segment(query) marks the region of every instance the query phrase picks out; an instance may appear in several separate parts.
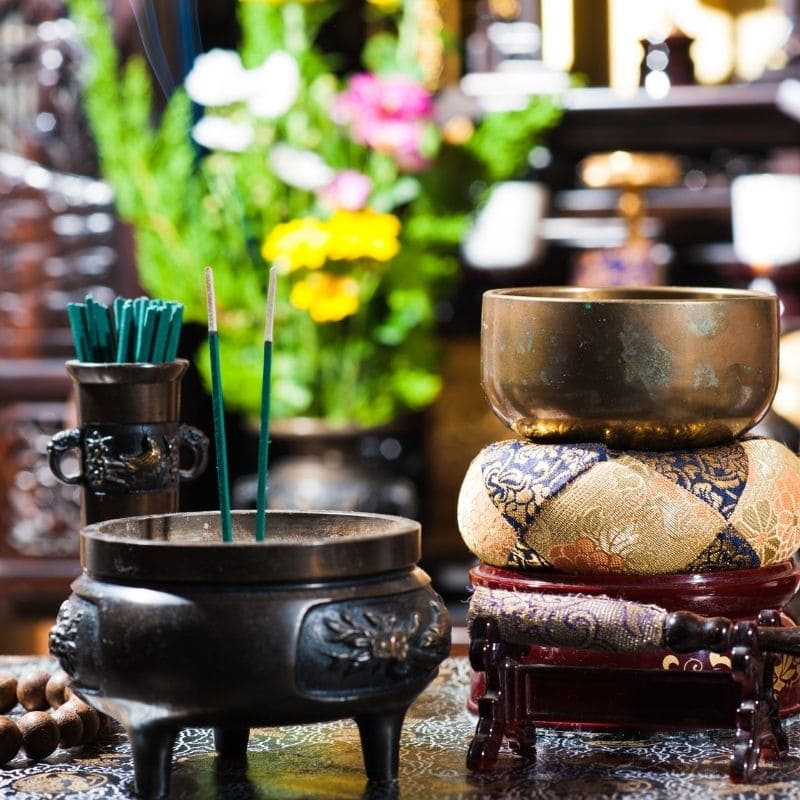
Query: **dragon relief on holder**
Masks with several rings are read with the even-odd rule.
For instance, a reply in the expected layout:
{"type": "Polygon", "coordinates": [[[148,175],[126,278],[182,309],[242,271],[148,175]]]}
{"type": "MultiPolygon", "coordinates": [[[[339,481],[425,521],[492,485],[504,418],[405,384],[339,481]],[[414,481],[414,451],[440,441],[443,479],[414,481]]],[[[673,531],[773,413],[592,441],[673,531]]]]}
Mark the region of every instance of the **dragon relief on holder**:
{"type": "Polygon", "coordinates": [[[395,613],[382,613],[374,609],[362,608],[359,615],[351,608],[340,609],[336,615],[325,617],[324,622],[329,634],[326,638],[328,643],[338,646],[325,652],[337,663],[344,664],[347,671],[369,666],[375,671],[382,667],[392,676],[403,677],[419,668],[429,669],[441,662],[442,652],[449,650],[449,634],[450,628],[447,611],[439,600],[431,599],[428,606],[431,616],[429,624],[423,628],[423,614],[416,609],[404,619],[395,613]]]}
{"type": "Polygon", "coordinates": [[[149,433],[142,433],[140,451],[131,453],[115,452],[113,435],[103,433],[97,430],[89,430],[85,437],[85,474],[88,485],[95,490],[108,490],[109,484],[128,490],[149,489],[176,483],[178,477],[179,463],[179,445],[176,436],[164,433],[154,436],[149,433]]]}

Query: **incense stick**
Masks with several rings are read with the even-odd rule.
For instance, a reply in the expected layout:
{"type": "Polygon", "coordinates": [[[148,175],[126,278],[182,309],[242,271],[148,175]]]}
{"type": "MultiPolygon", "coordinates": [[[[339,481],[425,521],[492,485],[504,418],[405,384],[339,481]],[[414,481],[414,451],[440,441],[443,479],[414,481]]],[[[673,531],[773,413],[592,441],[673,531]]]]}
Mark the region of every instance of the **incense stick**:
{"type": "Polygon", "coordinates": [[[223,401],[218,333],[214,288],[213,271],[211,267],[205,267],[205,276],[207,301],[208,333],[212,387],[212,403],[215,437],[218,489],[219,496],[221,536],[224,542],[233,542],[228,476],[226,440],[224,422],[224,405],[223,401]]]}
{"type": "Polygon", "coordinates": [[[68,303],[66,309],[78,361],[93,363],[161,363],[176,360],[180,337],[183,311],[182,304],[172,301],[152,300],[142,297],[133,300],[116,297],[110,307],[95,300],[91,295],[87,295],[84,303],[68,303]]]}
{"type": "Polygon", "coordinates": [[[270,413],[272,348],[274,321],[276,278],[277,274],[275,265],[270,269],[265,324],[262,378],[259,444],[257,498],[256,529],[256,541],[264,541],[267,522],[266,504],[267,500],[270,413]]]}

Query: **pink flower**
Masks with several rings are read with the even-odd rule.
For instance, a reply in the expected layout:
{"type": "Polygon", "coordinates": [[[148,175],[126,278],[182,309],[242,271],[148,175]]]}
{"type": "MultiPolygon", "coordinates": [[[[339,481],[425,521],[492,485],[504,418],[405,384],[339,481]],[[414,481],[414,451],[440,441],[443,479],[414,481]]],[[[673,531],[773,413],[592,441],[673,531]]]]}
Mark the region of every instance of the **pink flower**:
{"type": "Polygon", "coordinates": [[[421,118],[429,119],[433,112],[433,102],[430,93],[418,82],[407,76],[398,74],[380,77],[371,73],[357,73],[350,78],[347,90],[338,97],[336,109],[342,112],[344,122],[354,122],[362,115],[401,120],[417,120],[421,118]]]}
{"type": "Polygon", "coordinates": [[[390,120],[375,121],[364,122],[365,143],[377,151],[391,154],[400,167],[409,172],[415,172],[426,168],[431,160],[422,154],[422,144],[426,127],[424,123],[390,120]]]}
{"type": "Polygon", "coordinates": [[[418,82],[404,75],[377,76],[369,73],[358,73],[350,79],[347,90],[338,96],[332,111],[334,119],[342,124],[348,124],[354,140],[375,150],[393,155],[403,169],[414,170],[424,168],[428,163],[422,154],[421,147],[425,129],[433,115],[433,102],[430,93],[418,82]]]}
{"type": "Polygon", "coordinates": [[[345,170],[336,174],[332,181],[317,191],[317,195],[321,201],[332,208],[350,211],[360,211],[366,206],[372,187],[372,180],[356,170],[345,170]]]}

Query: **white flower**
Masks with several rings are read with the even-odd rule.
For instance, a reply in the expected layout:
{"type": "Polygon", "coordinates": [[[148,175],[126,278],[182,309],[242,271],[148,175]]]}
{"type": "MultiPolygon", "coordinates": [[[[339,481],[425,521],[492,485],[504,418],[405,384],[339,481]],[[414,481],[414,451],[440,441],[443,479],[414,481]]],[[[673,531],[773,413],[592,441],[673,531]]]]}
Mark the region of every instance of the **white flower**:
{"type": "Polygon", "coordinates": [[[220,107],[248,99],[251,91],[248,73],[243,66],[238,53],[228,50],[214,49],[197,57],[191,70],[186,77],[184,85],[187,93],[194,102],[207,107],[220,107]]]}
{"type": "Polygon", "coordinates": [[[250,112],[256,117],[272,119],[285,114],[295,101],[300,90],[301,78],[297,61],[290,53],[280,50],[273,52],[262,65],[253,69],[245,69],[237,52],[228,50],[214,49],[197,57],[184,83],[188,95],[194,102],[206,107],[219,107],[247,101],[250,112]]]}
{"type": "Polygon", "coordinates": [[[235,122],[225,117],[206,115],[192,128],[192,137],[198,144],[211,150],[220,150],[232,152],[241,152],[247,149],[254,141],[254,130],[250,124],[235,122]]]}
{"type": "Polygon", "coordinates": [[[293,187],[308,191],[314,191],[322,188],[331,183],[335,176],[334,170],[318,155],[311,151],[299,149],[286,144],[276,144],[269,153],[268,162],[271,169],[281,180],[293,187]]]}
{"type": "Polygon", "coordinates": [[[260,67],[247,71],[247,78],[249,85],[249,109],[254,116],[271,119],[276,118],[286,113],[295,101],[299,93],[301,82],[300,72],[296,59],[286,51],[279,50],[272,53],[260,67]]]}

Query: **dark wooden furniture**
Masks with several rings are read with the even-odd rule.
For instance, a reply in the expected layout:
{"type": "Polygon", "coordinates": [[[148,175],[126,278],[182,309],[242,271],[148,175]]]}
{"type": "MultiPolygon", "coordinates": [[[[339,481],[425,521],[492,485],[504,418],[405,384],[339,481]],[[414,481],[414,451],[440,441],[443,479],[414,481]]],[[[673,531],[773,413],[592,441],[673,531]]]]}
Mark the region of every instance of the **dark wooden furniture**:
{"type": "MultiPolygon", "coordinates": [[[[47,466],[46,444],[52,434],[68,426],[70,382],[64,370],[64,363],[73,353],[65,306],[89,292],[105,298],[130,286],[130,272],[121,265],[125,242],[114,213],[112,191],[106,183],[84,175],[95,170],[93,150],[80,107],[78,77],[80,54],[74,27],[63,19],[66,10],[60,0],[5,0],[0,3],[0,295],[0,633],[11,631],[13,622],[51,618],[68,593],[70,581],[78,574],[78,497],[76,489],[56,483],[47,466]]],[[[0,651],[16,647],[0,635],[0,651]]]]}
{"type": "Polygon", "coordinates": [[[672,249],[671,283],[745,286],[752,276],[746,266],[738,263],[732,248],[730,181],[745,172],[800,171],[800,81],[788,79],[780,81],[716,86],[674,86],[664,99],[654,99],[641,89],[631,98],[620,98],[607,88],[577,89],[566,93],[564,119],[548,138],[553,161],[539,175],[553,191],[549,219],[545,221],[544,234],[551,244],[548,273],[555,273],[557,280],[568,275],[570,254],[577,248],[591,247],[598,230],[614,224],[617,191],[586,189],[578,181],[577,164],[590,153],[618,150],[668,152],[679,157],[687,179],[681,186],[645,191],[650,228],[654,235],[672,249]]]}

